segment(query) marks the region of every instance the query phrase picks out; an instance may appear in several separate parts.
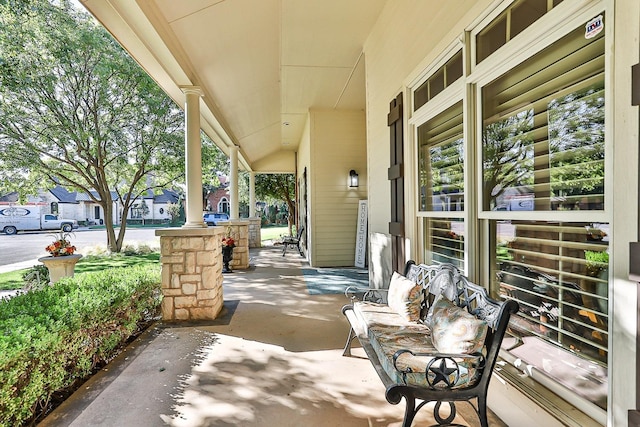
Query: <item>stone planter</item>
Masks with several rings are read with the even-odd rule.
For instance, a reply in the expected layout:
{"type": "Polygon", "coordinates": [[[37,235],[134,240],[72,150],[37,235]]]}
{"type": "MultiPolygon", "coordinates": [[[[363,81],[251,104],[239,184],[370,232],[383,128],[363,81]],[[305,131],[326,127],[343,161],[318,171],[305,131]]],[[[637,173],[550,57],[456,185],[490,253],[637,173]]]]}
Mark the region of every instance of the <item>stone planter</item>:
{"type": "Polygon", "coordinates": [[[38,261],[43,263],[49,271],[50,280],[50,284],[54,284],[63,277],[74,277],[75,264],[82,258],[82,254],[74,254],[70,255],[56,257],[50,256],[39,258],[38,261]]]}

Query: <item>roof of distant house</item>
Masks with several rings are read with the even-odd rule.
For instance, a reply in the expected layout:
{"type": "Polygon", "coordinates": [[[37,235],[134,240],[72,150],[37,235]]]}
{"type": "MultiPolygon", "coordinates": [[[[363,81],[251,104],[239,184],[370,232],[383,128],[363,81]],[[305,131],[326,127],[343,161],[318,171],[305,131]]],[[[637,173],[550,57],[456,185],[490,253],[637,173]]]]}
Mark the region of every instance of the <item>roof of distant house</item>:
{"type": "MultiPolygon", "coordinates": [[[[80,202],[93,202],[92,195],[95,199],[100,200],[98,193],[94,190],[89,193],[81,192],[71,192],[61,186],[58,185],[53,188],[48,190],[53,196],[57,198],[59,203],[63,203],[76,204],[80,202]]],[[[153,199],[155,203],[163,204],[170,203],[178,203],[179,197],[177,192],[170,190],[163,189],[160,194],[154,194],[152,190],[147,190],[142,197],[144,199],[153,199]]],[[[0,203],[6,204],[11,203],[17,203],[19,199],[17,192],[11,192],[0,196],[0,203]]],[[[112,190],[111,194],[112,200],[117,200],[118,196],[116,192],[112,190]]],[[[36,200],[30,200],[31,203],[36,200]]]]}
{"type": "Polygon", "coordinates": [[[79,201],[77,197],[78,193],[76,192],[70,192],[63,187],[59,185],[49,190],[59,201],[61,203],[78,203],[79,201]]]}
{"type": "Polygon", "coordinates": [[[175,191],[163,189],[161,194],[155,195],[154,198],[154,202],[159,204],[160,203],[177,203],[179,199],[179,195],[175,191]]]}

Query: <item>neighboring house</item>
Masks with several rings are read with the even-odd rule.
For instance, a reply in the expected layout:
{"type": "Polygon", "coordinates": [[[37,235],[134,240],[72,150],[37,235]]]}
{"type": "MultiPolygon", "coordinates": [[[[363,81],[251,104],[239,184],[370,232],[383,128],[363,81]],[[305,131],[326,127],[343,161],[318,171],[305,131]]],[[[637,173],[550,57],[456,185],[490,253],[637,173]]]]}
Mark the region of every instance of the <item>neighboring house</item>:
{"type": "Polygon", "coordinates": [[[205,210],[209,212],[220,212],[229,213],[229,206],[230,200],[228,186],[221,186],[214,191],[207,194],[205,200],[205,210]]]}
{"type": "MultiPolygon", "coordinates": [[[[70,192],[62,186],[57,186],[49,190],[41,191],[38,196],[28,196],[26,204],[48,206],[44,211],[48,213],[58,214],[66,218],[75,219],[81,223],[100,224],[104,222],[104,210],[100,204],[95,202],[88,193],[70,192]]],[[[162,194],[154,194],[151,190],[136,200],[127,215],[127,219],[136,219],[157,222],[165,222],[171,219],[167,207],[170,203],[174,204],[179,202],[179,195],[173,190],[162,190],[162,194]]],[[[113,191],[111,195],[113,201],[113,223],[119,225],[122,211],[122,204],[117,199],[117,194],[113,191]]],[[[18,204],[18,194],[14,192],[0,197],[0,205],[18,204]]],[[[92,191],[92,195],[98,199],[97,193],[92,191]]]]}
{"type": "Polygon", "coordinates": [[[211,191],[205,196],[204,205],[204,209],[209,212],[229,213],[230,201],[229,186],[228,177],[219,174],[220,186],[213,191],[211,191]]]}

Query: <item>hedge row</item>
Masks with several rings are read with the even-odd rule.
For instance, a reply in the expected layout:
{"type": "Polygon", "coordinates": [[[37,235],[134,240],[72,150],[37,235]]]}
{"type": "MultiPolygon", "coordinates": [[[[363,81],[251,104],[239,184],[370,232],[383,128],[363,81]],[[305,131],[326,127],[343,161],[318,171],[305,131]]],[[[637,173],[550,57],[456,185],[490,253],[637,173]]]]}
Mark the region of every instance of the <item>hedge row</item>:
{"type": "Polygon", "coordinates": [[[14,426],[21,425],[46,409],[55,392],[66,389],[90,375],[92,371],[114,357],[121,345],[157,314],[161,299],[159,267],[130,267],[83,274],[72,278],[64,278],[51,287],[17,296],[9,300],[0,301],[0,426],[14,426]]]}

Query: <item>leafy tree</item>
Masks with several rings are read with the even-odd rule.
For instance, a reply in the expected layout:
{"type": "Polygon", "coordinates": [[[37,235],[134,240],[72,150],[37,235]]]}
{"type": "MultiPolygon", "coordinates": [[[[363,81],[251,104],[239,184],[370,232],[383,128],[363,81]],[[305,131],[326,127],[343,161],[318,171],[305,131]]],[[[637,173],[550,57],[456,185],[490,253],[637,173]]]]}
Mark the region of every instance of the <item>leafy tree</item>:
{"type": "Polygon", "coordinates": [[[287,219],[288,221],[289,232],[292,236],[293,232],[292,227],[295,220],[295,178],[293,174],[257,174],[255,181],[256,198],[268,202],[278,201],[286,204],[289,214],[287,219]]]}
{"type": "Polygon", "coordinates": [[[181,207],[179,202],[177,203],[167,203],[166,208],[165,208],[167,213],[170,217],[170,220],[171,224],[176,224],[180,217],[181,207]]]}
{"type": "Polygon", "coordinates": [[[0,0],[0,149],[3,153],[1,181],[8,183],[10,189],[24,192],[41,186],[59,183],[69,189],[86,193],[104,209],[108,248],[116,253],[121,250],[126,228],[126,216],[136,199],[146,191],[169,187],[184,179],[183,115],[175,105],[104,29],[86,14],[73,8],[68,1],[33,0],[28,2],[0,0]],[[118,201],[122,208],[120,215],[121,226],[117,236],[113,225],[114,201],[118,201]],[[22,187],[17,186],[15,176],[24,177],[22,187]]]}
{"type": "Polygon", "coordinates": [[[485,126],[482,138],[483,139],[484,192],[486,201],[490,201],[494,204],[506,189],[530,186],[533,184],[533,158],[534,154],[533,139],[530,133],[533,127],[533,110],[525,110],[504,119],[485,126]]]}
{"type": "Polygon", "coordinates": [[[598,200],[604,192],[604,134],[605,130],[604,117],[604,84],[601,83],[572,93],[550,102],[548,109],[549,116],[550,165],[551,185],[552,195],[568,199],[569,205],[579,204],[581,199],[598,200]]]}

